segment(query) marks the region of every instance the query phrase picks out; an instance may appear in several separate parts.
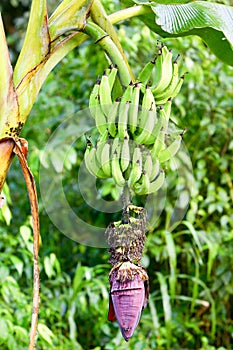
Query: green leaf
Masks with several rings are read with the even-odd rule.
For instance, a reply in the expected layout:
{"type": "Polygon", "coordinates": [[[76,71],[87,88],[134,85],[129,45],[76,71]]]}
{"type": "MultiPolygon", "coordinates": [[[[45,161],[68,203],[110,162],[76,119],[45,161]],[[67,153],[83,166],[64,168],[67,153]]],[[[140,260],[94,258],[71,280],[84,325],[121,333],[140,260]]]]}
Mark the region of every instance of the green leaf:
{"type": "Polygon", "coordinates": [[[172,235],[171,232],[167,231],[164,231],[164,237],[166,241],[166,247],[169,259],[170,270],[170,274],[169,279],[170,289],[171,297],[173,298],[175,297],[176,281],[176,275],[177,261],[176,250],[174,240],[172,235]]]}
{"type": "Polygon", "coordinates": [[[233,52],[232,48],[233,42],[233,35],[232,31],[233,23],[233,7],[202,1],[196,1],[185,4],[175,4],[169,5],[159,4],[155,2],[147,2],[134,0],[134,2],[141,5],[150,6],[153,13],[155,13],[140,17],[152,30],[164,37],[173,37],[193,35],[197,35],[202,38],[218,58],[229,65],[233,66],[233,52]]]}
{"type": "Polygon", "coordinates": [[[49,345],[53,345],[53,341],[52,341],[54,337],[54,334],[52,332],[46,325],[39,323],[38,326],[38,332],[39,336],[45,340],[49,345]]]}
{"type": "Polygon", "coordinates": [[[157,274],[158,280],[160,284],[160,288],[162,297],[163,308],[164,312],[165,323],[170,322],[171,320],[172,314],[170,301],[170,297],[168,293],[168,290],[166,280],[164,276],[159,272],[155,273],[157,274]]]}
{"type": "Polygon", "coordinates": [[[2,319],[0,319],[0,342],[6,340],[8,337],[9,332],[6,320],[2,319]]]}
{"type": "Polygon", "coordinates": [[[22,275],[23,269],[23,264],[22,260],[20,260],[17,256],[13,255],[12,256],[11,254],[10,259],[14,267],[17,271],[20,277],[22,275]]]}

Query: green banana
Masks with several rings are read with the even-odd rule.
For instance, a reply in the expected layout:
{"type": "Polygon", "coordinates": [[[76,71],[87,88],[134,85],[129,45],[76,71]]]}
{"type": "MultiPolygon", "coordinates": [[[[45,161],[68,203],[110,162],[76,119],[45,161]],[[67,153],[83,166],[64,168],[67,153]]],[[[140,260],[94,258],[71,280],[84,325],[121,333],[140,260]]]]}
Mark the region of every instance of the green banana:
{"type": "Polygon", "coordinates": [[[112,176],[115,182],[118,186],[123,187],[125,183],[125,180],[121,170],[120,163],[120,143],[119,143],[117,148],[114,152],[111,162],[111,170],[112,176]]]}
{"type": "Polygon", "coordinates": [[[162,56],[162,49],[161,47],[158,51],[158,53],[155,59],[155,73],[153,77],[152,78],[152,84],[153,88],[156,87],[161,79],[162,69],[162,65],[163,61],[162,56]]]}
{"type": "Polygon", "coordinates": [[[158,112],[162,122],[162,126],[164,131],[164,133],[166,133],[168,129],[168,126],[170,115],[171,102],[169,99],[164,106],[159,106],[158,112]]]}
{"type": "Polygon", "coordinates": [[[129,121],[128,119],[129,128],[130,132],[131,132],[133,136],[135,132],[138,124],[139,105],[140,95],[141,88],[141,84],[137,83],[134,86],[132,93],[132,98],[129,110],[129,121]]]}
{"type": "Polygon", "coordinates": [[[161,55],[159,55],[157,60],[156,61],[156,65],[159,64],[158,68],[159,70],[158,75],[159,73],[160,78],[158,82],[154,85],[151,88],[152,92],[156,100],[156,95],[160,94],[167,88],[170,83],[172,79],[173,72],[172,51],[168,50],[166,46],[163,46],[161,50],[162,51],[161,55]]]}
{"type": "Polygon", "coordinates": [[[132,162],[130,176],[129,174],[128,185],[132,190],[134,186],[134,185],[140,178],[142,174],[142,157],[141,150],[139,146],[136,146],[134,149],[132,162]]]}
{"type": "Polygon", "coordinates": [[[141,179],[141,183],[137,182],[134,186],[134,190],[136,194],[140,195],[144,195],[149,193],[150,186],[150,182],[149,177],[146,171],[143,171],[142,174],[141,179]]]}
{"type": "MultiPolygon", "coordinates": [[[[147,117],[145,121],[145,125],[143,121],[143,123],[144,125],[140,134],[134,137],[135,141],[139,144],[146,144],[152,135],[152,134],[157,116],[156,118],[155,113],[153,110],[149,110],[149,111],[143,113],[143,115],[144,119],[147,115],[147,117]]],[[[142,126],[142,123],[141,124],[142,126]]]]}
{"type": "Polygon", "coordinates": [[[153,161],[150,151],[147,151],[145,155],[145,159],[143,159],[143,171],[145,171],[148,175],[150,181],[153,181],[156,176],[158,175],[160,168],[160,164],[157,158],[155,159],[157,160],[153,161]]]}
{"type": "Polygon", "coordinates": [[[146,86],[145,92],[143,96],[142,103],[142,109],[149,110],[151,109],[154,110],[156,109],[156,106],[154,96],[149,86],[146,86]]]}
{"type": "MultiPolygon", "coordinates": [[[[160,171],[160,163],[158,159],[159,158],[154,158],[156,159],[152,159],[153,164],[153,167],[151,173],[149,175],[150,181],[153,181],[158,175],[160,171]]],[[[152,156],[150,157],[152,158],[152,156]]]]}
{"type": "Polygon", "coordinates": [[[109,135],[108,130],[107,128],[104,133],[101,135],[100,136],[97,142],[96,149],[97,147],[96,158],[97,156],[97,160],[100,164],[101,162],[101,160],[102,150],[107,140],[109,135]]]}
{"type": "Polygon", "coordinates": [[[99,104],[99,92],[100,84],[100,80],[98,79],[95,84],[91,92],[89,100],[89,107],[91,108],[96,105],[99,104]]]}
{"type": "Polygon", "coordinates": [[[155,120],[153,130],[151,132],[151,136],[147,139],[146,139],[144,143],[147,145],[149,145],[154,144],[156,139],[158,136],[160,132],[164,122],[160,115],[158,115],[158,116],[155,120]]]}
{"type": "Polygon", "coordinates": [[[108,126],[106,118],[102,110],[100,105],[98,106],[96,106],[95,114],[95,118],[96,126],[98,130],[101,135],[104,134],[108,126]]]}
{"type": "Polygon", "coordinates": [[[168,124],[171,114],[172,98],[169,98],[165,103],[163,106],[165,118],[167,122],[167,124],[168,124]]]}
{"type": "MultiPolygon", "coordinates": [[[[146,87],[142,102],[142,107],[139,116],[138,126],[142,133],[145,129],[146,132],[144,136],[142,136],[142,140],[146,137],[148,139],[153,129],[154,124],[156,116],[155,102],[154,97],[149,87],[146,87]],[[150,113],[149,111],[154,111],[154,113],[150,113]]],[[[143,141],[141,142],[140,141],[137,143],[144,143],[143,141]]]]}
{"type": "Polygon", "coordinates": [[[172,97],[173,94],[179,80],[179,68],[177,60],[175,60],[173,64],[173,69],[172,78],[169,85],[168,84],[167,88],[162,91],[161,91],[160,95],[159,93],[156,94],[155,99],[157,104],[161,104],[165,103],[168,99],[168,98],[172,97]]]}
{"type": "Polygon", "coordinates": [[[130,103],[129,101],[123,102],[121,100],[119,108],[118,125],[118,134],[119,138],[123,138],[127,136],[128,117],[128,113],[130,105],[130,103]]]}
{"type": "Polygon", "coordinates": [[[152,74],[152,72],[155,66],[155,59],[147,63],[139,74],[137,80],[146,86],[148,84],[152,74]]]}
{"type": "Polygon", "coordinates": [[[101,157],[101,166],[102,170],[106,176],[111,177],[111,168],[110,153],[111,145],[109,140],[106,141],[102,150],[101,157]]]}
{"type": "Polygon", "coordinates": [[[127,101],[131,102],[132,97],[132,93],[134,85],[132,81],[131,81],[129,85],[126,88],[121,99],[121,102],[129,102],[127,101]]]}
{"type": "Polygon", "coordinates": [[[87,170],[95,177],[101,178],[105,178],[109,177],[107,176],[106,175],[101,168],[101,167],[97,160],[96,155],[96,151],[97,151],[96,147],[90,148],[92,147],[88,146],[85,152],[84,157],[85,162],[87,170]]]}
{"type": "Polygon", "coordinates": [[[111,141],[111,158],[113,158],[114,153],[117,149],[119,146],[120,139],[119,138],[117,134],[116,136],[113,140],[109,140],[111,141]]]}
{"type": "Polygon", "coordinates": [[[112,103],[111,92],[110,84],[109,83],[109,79],[105,71],[101,78],[99,89],[100,102],[103,113],[107,116],[109,115],[109,111],[111,107],[112,103]]]}
{"type": "Polygon", "coordinates": [[[99,92],[100,85],[100,81],[98,79],[96,83],[94,86],[90,95],[89,101],[89,105],[90,111],[94,119],[95,119],[96,114],[98,108],[99,111],[100,107],[99,92]]]}
{"type": "Polygon", "coordinates": [[[118,112],[120,101],[119,103],[119,99],[115,99],[117,100],[113,102],[112,107],[109,114],[107,119],[109,132],[112,137],[115,137],[117,132],[117,129],[116,125],[118,112]]]}
{"type": "Polygon", "coordinates": [[[118,70],[117,65],[113,65],[111,68],[110,72],[108,76],[109,85],[110,87],[110,91],[112,92],[113,87],[116,77],[118,70]]]}
{"type": "Polygon", "coordinates": [[[182,136],[180,135],[178,135],[175,139],[168,147],[163,150],[161,150],[158,154],[158,158],[160,163],[166,162],[167,161],[173,157],[175,156],[175,155],[178,151],[180,147],[182,139],[182,136]]]}
{"type": "Polygon", "coordinates": [[[125,136],[125,137],[122,144],[121,152],[120,163],[122,172],[124,173],[127,169],[130,163],[130,149],[129,140],[129,136],[125,136]]]}
{"type": "Polygon", "coordinates": [[[165,178],[165,174],[164,170],[161,170],[159,174],[155,180],[150,183],[149,187],[148,194],[157,192],[162,186],[164,183],[165,178]]]}
{"type": "Polygon", "coordinates": [[[163,126],[162,126],[156,138],[153,146],[152,147],[151,151],[152,159],[156,159],[156,158],[160,152],[161,151],[165,148],[165,138],[166,132],[163,126]]]}

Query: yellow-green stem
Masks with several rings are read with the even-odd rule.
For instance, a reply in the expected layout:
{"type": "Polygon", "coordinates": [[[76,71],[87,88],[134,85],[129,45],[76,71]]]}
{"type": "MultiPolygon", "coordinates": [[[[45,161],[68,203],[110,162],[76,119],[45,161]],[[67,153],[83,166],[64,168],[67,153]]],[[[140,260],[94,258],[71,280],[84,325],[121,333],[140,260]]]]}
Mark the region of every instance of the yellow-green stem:
{"type": "Polygon", "coordinates": [[[152,12],[151,8],[148,6],[138,5],[140,6],[135,6],[121,10],[109,15],[108,17],[112,24],[115,24],[128,19],[142,15],[148,14],[152,12]]]}
{"type": "Polygon", "coordinates": [[[131,78],[134,82],[134,76],[130,66],[128,62],[123,49],[120,42],[117,34],[103,6],[99,0],[94,0],[90,11],[91,17],[94,23],[95,23],[108,34],[115,44],[128,68],[128,70],[131,76],[131,78]]]}
{"type": "Polygon", "coordinates": [[[85,29],[85,33],[86,33],[94,39],[95,43],[98,43],[101,47],[106,53],[110,59],[112,63],[116,64],[118,67],[119,75],[122,85],[127,86],[130,82],[132,79],[128,67],[126,63],[123,59],[121,54],[116,45],[112,40],[110,36],[102,29],[99,26],[92,22],[89,22],[86,27],[85,29]]]}

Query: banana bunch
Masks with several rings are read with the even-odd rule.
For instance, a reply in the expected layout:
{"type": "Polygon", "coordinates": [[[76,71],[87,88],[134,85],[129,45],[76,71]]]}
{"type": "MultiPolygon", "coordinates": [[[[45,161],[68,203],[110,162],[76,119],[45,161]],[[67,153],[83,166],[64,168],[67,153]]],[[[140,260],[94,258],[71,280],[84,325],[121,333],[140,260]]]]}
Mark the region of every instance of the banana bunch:
{"type": "MultiPolygon", "coordinates": [[[[95,146],[88,144],[84,157],[86,166],[89,172],[94,176],[102,179],[112,177],[117,185],[123,187],[126,183],[132,191],[138,195],[143,195],[153,193],[159,190],[163,184],[165,179],[165,173],[160,165],[170,159],[178,151],[182,138],[179,134],[166,148],[161,137],[157,139],[151,150],[142,145],[138,145],[127,138],[122,139],[118,137],[111,140],[107,129],[104,134],[100,136],[95,146]]],[[[161,136],[162,132],[158,135],[161,136]]]]}
{"type": "Polygon", "coordinates": [[[159,49],[157,55],[155,59],[145,65],[138,77],[138,79],[145,87],[147,84],[151,84],[150,88],[155,99],[156,105],[163,105],[168,99],[173,98],[178,94],[181,88],[184,79],[184,75],[180,76],[179,73],[179,67],[178,60],[179,56],[173,61],[172,51],[170,50],[163,44],[159,49]]]}
{"type": "Polygon", "coordinates": [[[90,96],[89,105],[92,116],[95,120],[96,126],[100,135],[95,145],[88,143],[85,155],[86,167],[93,176],[100,178],[107,178],[112,177],[117,185],[121,187],[127,185],[136,195],[143,195],[157,192],[164,182],[165,176],[162,164],[172,158],[179,150],[182,139],[181,133],[172,138],[168,138],[168,128],[171,111],[172,99],[179,91],[183,81],[183,77],[179,77],[177,60],[172,61],[172,52],[164,45],[160,48],[157,57],[145,66],[139,75],[136,83],[131,83],[126,87],[122,96],[113,101],[112,97],[114,85],[117,75],[117,66],[111,66],[105,70],[103,76],[96,83],[90,96]],[[156,67],[155,75],[152,73],[156,67]],[[153,85],[149,86],[151,80],[153,85]]]}

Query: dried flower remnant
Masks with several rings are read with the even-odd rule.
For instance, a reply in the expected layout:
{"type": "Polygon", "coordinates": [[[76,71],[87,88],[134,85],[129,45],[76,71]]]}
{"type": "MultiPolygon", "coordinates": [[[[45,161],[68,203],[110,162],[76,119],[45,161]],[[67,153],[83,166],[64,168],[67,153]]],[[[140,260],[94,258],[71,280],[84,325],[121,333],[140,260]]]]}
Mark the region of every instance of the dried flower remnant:
{"type": "Polygon", "coordinates": [[[111,223],[108,227],[106,231],[108,238],[110,257],[110,261],[113,267],[109,274],[110,286],[110,294],[108,320],[113,321],[117,320],[123,336],[127,342],[133,334],[139,322],[142,310],[146,307],[149,294],[149,285],[148,276],[145,269],[140,265],[140,261],[144,247],[146,226],[146,214],[144,208],[137,207],[132,205],[128,205],[123,212],[122,220],[117,222],[111,223]]]}

